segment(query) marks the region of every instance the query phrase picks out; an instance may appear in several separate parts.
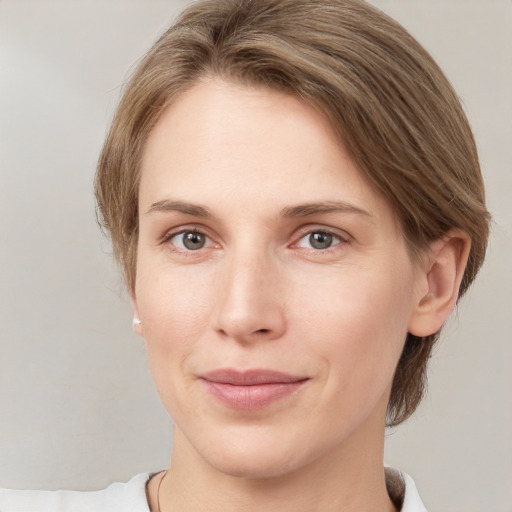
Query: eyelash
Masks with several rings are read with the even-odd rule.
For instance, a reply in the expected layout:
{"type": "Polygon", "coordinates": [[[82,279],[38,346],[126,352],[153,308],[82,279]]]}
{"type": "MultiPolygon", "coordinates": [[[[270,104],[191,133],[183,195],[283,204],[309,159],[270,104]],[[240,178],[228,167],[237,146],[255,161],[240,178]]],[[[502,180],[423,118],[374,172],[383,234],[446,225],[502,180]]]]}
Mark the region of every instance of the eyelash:
{"type": "Polygon", "coordinates": [[[351,236],[345,232],[342,233],[325,227],[314,227],[308,226],[303,229],[300,234],[291,245],[292,248],[302,249],[309,252],[311,254],[320,255],[324,255],[326,256],[340,249],[351,242],[351,236]],[[325,248],[320,249],[313,247],[309,244],[309,247],[300,246],[299,243],[314,234],[320,234],[332,237],[332,244],[325,248]]]}
{"type": "MultiPolygon", "coordinates": [[[[205,237],[206,240],[212,243],[212,239],[205,233],[203,229],[196,227],[188,227],[182,228],[176,231],[171,231],[166,233],[162,238],[160,244],[167,244],[174,238],[187,233],[191,233],[199,235],[205,237]]],[[[190,253],[192,254],[197,252],[205,247],[199,248],[195,250],[183,248],[177,248],[175,244],[170,244],[175,247],[175,251],[184,254],[190,253]]]]}
{"type": "MultiPolygon", "coordinates": [[[[336,247],[349,243],[351,237],[347,234],[343,235],[326,228],[305,228],[290,246],[293,248],[296,247],[317,253],[329,253],[336,249],[336,247]],[[299,242],[315,234],[328,235],[326,236],[332,237],[332,244],[325,248],[305,247],[299,245],[299,242]]],[[[193,233],[205,237],[206,243],[215,244],[210,236],[208,236],[202,228],[192,227],[182,228],[177,231],[171,231],[167,233],[162,237],[161,244],[167,244],[175,237],[189,233],[193,233]]],[[[208,248],[210,247],[201,247],[196,250],[176,247],[176,244],[171,244],[176,252],[178,252],[191,255],[198,252],[202,249],[208,248]]]]}

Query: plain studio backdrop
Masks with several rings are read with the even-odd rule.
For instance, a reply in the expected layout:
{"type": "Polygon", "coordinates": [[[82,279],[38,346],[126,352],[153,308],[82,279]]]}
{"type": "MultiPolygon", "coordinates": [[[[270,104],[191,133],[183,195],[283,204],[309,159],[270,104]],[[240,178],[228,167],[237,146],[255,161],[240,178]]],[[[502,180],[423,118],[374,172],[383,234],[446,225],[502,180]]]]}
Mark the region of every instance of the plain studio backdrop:
{"type": "MultiPolygon", "coordinates": [[[[0,0],[0,173],[0,487],[48,489],[99,489],[114,481],[125,481],[136,473],[164,468],[169,461],[172,425],[153,388],[142,341],[132,332],[129,302],[110,254],[110,247],[95,223],[92,183],[97,155],[128,71],[186,2],[151,0],[0,0]]],[[[512,171],[512,2],[508,0],[373,0],[374,4],[400,21],[434,56],[458,91],[474,129],[487,188],[488,204],[494,219],[487,261],[476,283],[448,325],[431,363],[429,394],[415,417],[388,434],[386,462],[412,474],[429,510],[441,512],[510,512],[512,508],[512,171]]]]}

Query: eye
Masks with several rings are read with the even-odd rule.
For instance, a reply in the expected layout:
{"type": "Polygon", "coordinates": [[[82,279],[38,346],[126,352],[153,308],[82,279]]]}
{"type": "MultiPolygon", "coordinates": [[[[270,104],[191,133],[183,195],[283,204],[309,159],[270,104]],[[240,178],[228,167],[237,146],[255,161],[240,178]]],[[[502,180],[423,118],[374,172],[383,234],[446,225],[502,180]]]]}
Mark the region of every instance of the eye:
{"type": "Polygon", "coordinates": [[[297,244],[300,247],[318,250],[324,250],[329,248],[342,242],[341,238],[329,232],[325,231],[315,231],[308,233],[299,240],[297,244]]]}
{"type": "Polygon", "coordinates": [[[168,241],[180,250],[189,251],[195,251],[203,248],[209,245],[210,240],[206,235],[198,231],[190,230],[181,232],[169,237],[168,241]]]}

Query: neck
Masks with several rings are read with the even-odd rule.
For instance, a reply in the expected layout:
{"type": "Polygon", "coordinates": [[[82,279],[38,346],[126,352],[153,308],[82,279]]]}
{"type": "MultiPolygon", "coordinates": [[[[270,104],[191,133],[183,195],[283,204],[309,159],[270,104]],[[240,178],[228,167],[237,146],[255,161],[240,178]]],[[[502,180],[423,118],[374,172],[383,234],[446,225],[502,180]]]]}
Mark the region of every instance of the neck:
{"type": "Polygon", "coordinates": [[[396,512],[386,490],[383,462],[383,435],[376,447],[354,443],[356,449],[335,450],[321,456],[306,466],[284,475],[265,478],[249,478],[229,475],[209,465],[191,446],[180,430],[176,428],[173,446],[172,463],[160,489],[161,512],[176,510],[183,512],[196,512],[207,510],[213,512],[243,510],[247,512],[265,511],[270,512],[328,512],[335,511],[354,512],[371,511],[396,512]]]}

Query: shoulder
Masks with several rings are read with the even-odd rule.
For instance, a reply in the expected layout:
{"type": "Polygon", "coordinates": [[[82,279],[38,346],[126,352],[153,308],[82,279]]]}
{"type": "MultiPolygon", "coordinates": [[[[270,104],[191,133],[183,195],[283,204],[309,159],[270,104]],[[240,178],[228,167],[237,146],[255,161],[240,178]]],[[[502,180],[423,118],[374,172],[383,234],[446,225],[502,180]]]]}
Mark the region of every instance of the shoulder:
{"type": "Polygon", "coordinates": [[[103,490],[86,492],[62,490],[54,491],[29,491],[0,489],[0,512],[117,512],[121,510],[125,512],[149,512],[145,489],[149,476],[148,472],[134,476],[130,481],[123,483],[115,483],[103,490]]]}
{"type": "Polygon", "coordinates": [[[386,479],[386,483],[389,495],[397,507],[400,507],[400,512],[427,512],[427,511],[420,497],[414,481],[411,476],[395,468],[389,467],[385,467],[386,479]]]}

